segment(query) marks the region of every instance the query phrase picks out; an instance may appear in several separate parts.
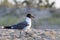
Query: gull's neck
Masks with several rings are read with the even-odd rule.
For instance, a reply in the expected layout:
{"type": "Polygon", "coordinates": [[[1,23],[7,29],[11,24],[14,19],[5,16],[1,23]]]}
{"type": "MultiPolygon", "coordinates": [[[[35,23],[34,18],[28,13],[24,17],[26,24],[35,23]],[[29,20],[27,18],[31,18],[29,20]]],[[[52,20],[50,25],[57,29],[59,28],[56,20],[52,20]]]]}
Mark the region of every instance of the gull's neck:
{"type": "Polygon", "coordinates": [[[30,27],[31,25],[31,18],[27,17],[26,16],[26,21],[29,25],[30,27]]]}

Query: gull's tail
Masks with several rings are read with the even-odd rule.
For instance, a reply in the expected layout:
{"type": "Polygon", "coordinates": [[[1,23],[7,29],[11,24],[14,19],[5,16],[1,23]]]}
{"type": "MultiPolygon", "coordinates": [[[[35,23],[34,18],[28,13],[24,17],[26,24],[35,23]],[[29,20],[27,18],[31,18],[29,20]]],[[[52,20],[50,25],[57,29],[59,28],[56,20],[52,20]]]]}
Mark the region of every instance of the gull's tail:
{"type": "Polygon", "coordinates": [[[4,26],[0,26],[0,29],[4,29],[5,27],[4,26]]]}
{"type": "Polygon", "coordinates": [[[1,26],[0,29],[11,29],[11,26],[1,26]]]}

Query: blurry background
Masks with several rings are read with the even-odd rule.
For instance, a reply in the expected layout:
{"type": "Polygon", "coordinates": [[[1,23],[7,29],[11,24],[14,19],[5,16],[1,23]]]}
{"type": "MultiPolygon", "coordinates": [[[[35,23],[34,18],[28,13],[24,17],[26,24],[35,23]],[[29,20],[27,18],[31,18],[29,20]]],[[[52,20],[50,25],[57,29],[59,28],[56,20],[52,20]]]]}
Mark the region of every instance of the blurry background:
{"type": "Polygon", "coordinates": [[[35,17],[36,18],[32,19],[32,27],[36,28],[39,29],[37,28],[42,29],[60,29],[60,0],[0,0],[0,25],[6,26],[9,25],[13,25],[25,20],[25,17],[27,13],[30,13],[34,15],[35,17]]]}

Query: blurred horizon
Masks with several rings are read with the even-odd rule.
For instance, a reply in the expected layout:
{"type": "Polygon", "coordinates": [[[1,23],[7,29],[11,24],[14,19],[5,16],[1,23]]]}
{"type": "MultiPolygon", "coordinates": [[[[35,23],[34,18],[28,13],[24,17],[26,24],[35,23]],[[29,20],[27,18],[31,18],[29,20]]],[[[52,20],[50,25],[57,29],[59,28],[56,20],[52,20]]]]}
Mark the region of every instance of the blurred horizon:
{"type": "MultiPolygon", "coordinates": [[[[55,1],[55,5],[54,5],[57,9],[60,8],[60,0],[49,0],[50,3],[54,1],[55,1]]],[[[14,1],[12,0],[8,0],[8,2],[13,3],[11,4],[15,5],[14,1]]],[[[17,2],[23,2],[25,0],[17,0],[17,2]]],[[[0,2],[2,1],[4,0],[0,0],[0,2]]],[[[42,0],[44,1],[46,0],[42,0]]],[[[38,1],[39,0],[37,0],[37,1],[38,1]]]]}

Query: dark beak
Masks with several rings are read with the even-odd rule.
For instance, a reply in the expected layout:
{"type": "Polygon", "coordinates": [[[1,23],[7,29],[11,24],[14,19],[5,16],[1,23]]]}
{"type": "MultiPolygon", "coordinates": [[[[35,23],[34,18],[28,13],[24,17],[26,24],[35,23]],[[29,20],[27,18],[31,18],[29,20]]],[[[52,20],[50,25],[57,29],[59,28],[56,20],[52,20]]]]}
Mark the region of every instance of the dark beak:
{"type": "Polygon", "coordinates": [[[32,16],[30,17],[34,18],[36,17],[32,16]]]}

